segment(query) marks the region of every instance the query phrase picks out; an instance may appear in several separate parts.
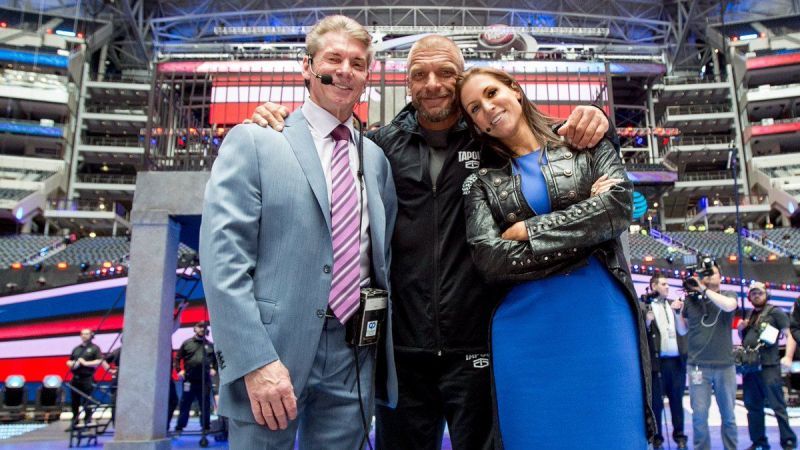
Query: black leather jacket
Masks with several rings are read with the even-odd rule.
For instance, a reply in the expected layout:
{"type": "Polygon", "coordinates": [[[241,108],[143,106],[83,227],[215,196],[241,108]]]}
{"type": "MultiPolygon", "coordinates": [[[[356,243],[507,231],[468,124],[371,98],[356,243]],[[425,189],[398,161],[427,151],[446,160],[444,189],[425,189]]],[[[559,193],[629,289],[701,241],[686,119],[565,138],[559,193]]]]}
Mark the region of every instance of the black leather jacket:
{"type": "MultiPolygon", "coordinates": [[[[504,284],[547,277],[553,274],[564,273],[585,265],[590,254],[596,256],[625,288],[632,313],[637,321],[640,354],[644,384],[645,420],[649,440],[655,433],[655,422],[651,406],[651,371],[645,326],[619,237],[629,226],[632,214],[632,187],[620,158],[611,142],[605,138],[595,149],[588,151],[574,151],[565,146],[546,148],[546,160],[542,168],[551,201],[551,213],[536,215],[524,199],[519,176],[512,176],[510,163],[506,160],[483,158],[481,169],[464,182],[467,236],[476,266],[490,282],[504,284]],[[501,238],[502,232],[517,221],[524,221],[529,235],[529,241],[509,241],[501,238]],[[593,182],[603,174],[625,180],[604,193],[594,196],[589,195],[593,182]]],[[[487,149],[483,154],[487,156],[492,151],[487,149]]]]}

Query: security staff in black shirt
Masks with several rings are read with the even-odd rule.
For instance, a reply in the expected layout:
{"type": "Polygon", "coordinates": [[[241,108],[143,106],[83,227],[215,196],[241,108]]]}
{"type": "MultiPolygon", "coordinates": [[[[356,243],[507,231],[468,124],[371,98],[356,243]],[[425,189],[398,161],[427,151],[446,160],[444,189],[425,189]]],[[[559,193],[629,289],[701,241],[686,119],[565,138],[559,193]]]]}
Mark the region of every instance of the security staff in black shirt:
{"type": "Polygon", "coordinates": [[[87,424],[91,422],[92,410],[92,402],[86,397],[91,397],[94,387],[94,382],[93,378],[96,369],[103,361],[102,355],[99,347],[92,343],[94,335],[90,329],[82,329],[80,335],[82,342],[72,350],[70,358],[66,363],[72,373],[72,377],[70,384],[74,390],[71,393],[71,407],[73,415],[72,424],[77,425],[82,404],[85,412],[84,421],[87,424]]]}
{"type": "Polygon", "coordinates": [[[183,392],[180,402],[180,412],[175,431],[180,432],[187,426],[190,408],[196,399],[199,403],[201,411],[201,424],[204,430],[209,429],[210,421],[210,398],[212,383],[212,377],[216,375],[217,365],[213,345],[206,338],[208,323],[204,321],[195,324],[194,329],[195,336],[183,342],[176,354],[174,366],[179,378],[183,380],[183,392]]]}

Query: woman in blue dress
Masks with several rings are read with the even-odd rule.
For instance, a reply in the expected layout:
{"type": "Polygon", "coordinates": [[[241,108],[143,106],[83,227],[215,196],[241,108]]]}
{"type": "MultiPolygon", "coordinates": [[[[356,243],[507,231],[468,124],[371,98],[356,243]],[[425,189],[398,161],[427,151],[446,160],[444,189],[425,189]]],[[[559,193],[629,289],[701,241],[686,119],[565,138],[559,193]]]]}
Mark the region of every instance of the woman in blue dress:
{"type": "Polygon", "coordinates": [[[482,168],[464,183],[468,238],[477,268],[490,280],[509,291],[494,312],[491,331],[492,365],[500,445],[508,450],[537,448],[552,449],[598,448],[645,449],[653,432],[653,417],[649,405],[649,363],[642,319],[619,238],[631,222],[632,188],[615,148],[606,138],[590,151],[577,151],[563,144],[552,130],[553,120],[539,112],[510,75],[497,69],[478,67],[467,71],[456,85],[462,111],[482,151],[482,168]]]}

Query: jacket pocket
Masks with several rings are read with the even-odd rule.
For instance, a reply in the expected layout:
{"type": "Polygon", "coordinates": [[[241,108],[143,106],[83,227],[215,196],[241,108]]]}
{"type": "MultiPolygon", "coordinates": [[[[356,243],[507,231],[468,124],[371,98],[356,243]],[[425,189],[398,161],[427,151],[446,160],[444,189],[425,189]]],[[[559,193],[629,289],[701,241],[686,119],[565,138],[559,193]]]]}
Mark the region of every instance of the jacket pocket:
{"type": "Polygon", "coordinates": [[[256,298],[257,304],[261,318],[262,323],[267,324],[271,323],[272,321],[277,304],[275,300],[273,300],[262,298],[256,298]]]}

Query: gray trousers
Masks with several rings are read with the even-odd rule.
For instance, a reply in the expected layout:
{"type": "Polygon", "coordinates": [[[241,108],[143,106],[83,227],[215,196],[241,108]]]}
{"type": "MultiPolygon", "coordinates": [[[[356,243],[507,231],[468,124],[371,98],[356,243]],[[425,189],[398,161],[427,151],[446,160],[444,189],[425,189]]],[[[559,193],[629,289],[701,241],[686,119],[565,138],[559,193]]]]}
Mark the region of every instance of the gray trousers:
{"type": "Polygon", "coordinates": [[[231,450],[293,449],[296,439],[300,450],[311,449],[354,450],[364,448],[366,433],[364,419],[368,430],[371,425],[374,407],[373,371],[375,356],[375,346],[361,348],[358,353],[361,394],[361,403],[359,397],[354,350],[346,344],[344,327],[334,318],[327,317],[309,377],[304,389],[298,399],[298,418],[290,422],[286,430],[273,431],[265,426],[236,420],[229,420],[229,445],[231,450]]]}

